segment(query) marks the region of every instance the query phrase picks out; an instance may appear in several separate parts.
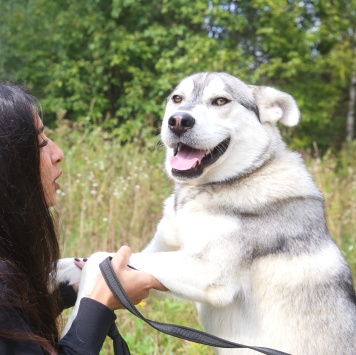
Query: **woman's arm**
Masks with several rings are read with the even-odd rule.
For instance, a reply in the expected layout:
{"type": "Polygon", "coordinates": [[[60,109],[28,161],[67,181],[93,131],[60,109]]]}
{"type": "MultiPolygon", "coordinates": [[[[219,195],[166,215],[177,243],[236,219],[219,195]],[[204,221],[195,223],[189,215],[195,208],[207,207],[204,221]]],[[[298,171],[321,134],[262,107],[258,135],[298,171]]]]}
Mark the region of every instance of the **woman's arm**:
{"type": "Polygon", "coordinates": [[[58,354],[80,354],[97,355],[102,347],[109,330],[116,318],[116,316],[114,312],[99,302],[86,297],[81,300],[77,316],[68,332],[59,343],[58,354]]]}
{"type": "MultiPolygon", "coordinates": [[[[58,355],[80,355],[78,354],[98,355],[102,347],[110,327],[116,319],[116,315],[109,308],[94,300],[87,298],[83,298],[80,305],[78,314],[66,336],[60,342],[58,348],[58,355]]],[[[0,336],[0,354],[42,355],[44,355],[42,348],[37,344],[16,339],[10,339],[0,336]]],[[[0,323],[8,325],[9,332],[32,332],[21,312],[13,308],[0,306],[0,323]]]]}

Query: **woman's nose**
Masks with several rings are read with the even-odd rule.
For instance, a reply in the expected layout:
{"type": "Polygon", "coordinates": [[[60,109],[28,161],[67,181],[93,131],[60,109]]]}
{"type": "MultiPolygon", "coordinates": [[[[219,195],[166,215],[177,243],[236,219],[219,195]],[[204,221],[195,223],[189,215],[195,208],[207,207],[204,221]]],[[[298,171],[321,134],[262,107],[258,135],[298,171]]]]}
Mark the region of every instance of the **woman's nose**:
{"type": "Polygon", "coordinates": [[[64,154],[62,150],[61,150],[57,144],[52,141],[53,146],[52,148],[52,152],[51,156],[53,163],[58,163],[62,162],[64,158],[64,154]]]}

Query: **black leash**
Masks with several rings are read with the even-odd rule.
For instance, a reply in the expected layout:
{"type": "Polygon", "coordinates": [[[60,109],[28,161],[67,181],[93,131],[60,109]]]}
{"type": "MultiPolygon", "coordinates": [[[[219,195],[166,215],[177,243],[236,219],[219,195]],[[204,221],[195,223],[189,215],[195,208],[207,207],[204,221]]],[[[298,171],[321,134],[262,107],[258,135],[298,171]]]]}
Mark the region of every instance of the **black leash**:
{"type": "Polygon", "coordinates": [[[108,335],[113,341],[114,354],[117,355],[130,355],[130,352],[127,344],[125,340],[124,340],[119,332],[115,322],[113,322],[109,330],[108,335]]]}
{"type": "MultiPolygon", "coordinates": [[[[151,320],[144,317],[131,302],[117,277],[115,272],[112,267],[111,262],[112,257],[108,257],[104,261],[100,263],[99,267],[108,286],[112,292],[122,305],[133,314],[147,323],[152,327],[166,334],[193,342],[215,347],[228,348],[248,348],[267,355],[291,355],[286,353],[272,349],[262,347],[248,346],[232,342],[215,336],[201,331],[178,325],[163,323],[151,320]]],[[[131,355],[125,340],[121,336],[114,322],[108,335],[113,339],[115,355],[131,355]]]]}

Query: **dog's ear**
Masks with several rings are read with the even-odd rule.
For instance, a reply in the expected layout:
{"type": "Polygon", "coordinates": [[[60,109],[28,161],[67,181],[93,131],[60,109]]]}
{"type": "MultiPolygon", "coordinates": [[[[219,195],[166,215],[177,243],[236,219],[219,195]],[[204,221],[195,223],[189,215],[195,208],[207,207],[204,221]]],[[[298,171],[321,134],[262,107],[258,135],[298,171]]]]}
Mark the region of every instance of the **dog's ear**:
{"type": "Polygon", "coordinates": [[[271,87],[259,86],[249,86],[252,88],[254,97],[256,101],[259,110],[260,120],[262,123],[269,122],[275,124],[279,119],[283,125],[292,127],[298,124],[300,120],[300,112],[296,102],[292,96],[284,92],[275,89],[271,87]]]}

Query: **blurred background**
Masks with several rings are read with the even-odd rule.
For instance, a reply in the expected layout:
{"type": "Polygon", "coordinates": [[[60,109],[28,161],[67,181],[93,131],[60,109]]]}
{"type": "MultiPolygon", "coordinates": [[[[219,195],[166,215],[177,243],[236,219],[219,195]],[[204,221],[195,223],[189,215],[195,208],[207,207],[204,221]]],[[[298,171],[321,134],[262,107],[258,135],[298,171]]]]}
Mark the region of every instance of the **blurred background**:
{"type": "MultiPolygon", "coordinates": [[[[356,169],[355,116],[356,88],[356,0],[310,0],[303,1],[283,0],[244,0],[238,1],[192,0],[0,0],[0,80],[24,84],[31,89],[43,108],[45,125],[49,128],[48,134],[63,148],[66,158],[62,165],[59,214],[63,256],[85,257],[98,250],[116,250],[121,244],[128,244],[136,251],[142,249],[152,237],[161,215],[163,201],[174,189],[163,168],[164,150],[159,139],[160,124],[167,96],[182,78],[195,72],[208,71],[225,71],[240,78],[249,84],[273,86],[294,96],[302,112],[302,123],[296,128],[279,128],[291,149],[300,151],[326,200],[325,208],[330,231],[345,255],[356,277],[355,229],[356,225],[356,169]]],[[[211,349],[159,334],[124,312],[118,312],[118,323],[134,354],[212,354],[211,349]]],[[[193,305],[183,302],[150,298],[140,306],[144,314],[151,319],[173,322],[200,328],[193,305]]],[[[102,354],[112,353],[111,344],[107,341],[102,354]]]]}
{"type": "Polygon", "coordinates": [[[103,127],[113,135],[129,141],[136,136],[144,137],[157,133],[166,96],[184,76],[201,71],[225,71],[251,84],[274,86],[288,92],[296,98],[303,114],[302,126],[288,133],[295,147],[310,150],[314,141],[323,152],[330,147],[339,148],[346,139],[353,139],[352,117],[347,118],[355,103],[350,91],[356,80],[355,64],[356,42],[355,34],[356,14],[355,0],[328,1],[324,0],[301,1],[265,0],[227,1],[189,0],[65,0],[57,1],[35,0],[1,0],[0,5],[0,78],[25,82],[40,98],[49,124],[54,124],[59,115],[73,122],[82,122],[103,127]]]}

